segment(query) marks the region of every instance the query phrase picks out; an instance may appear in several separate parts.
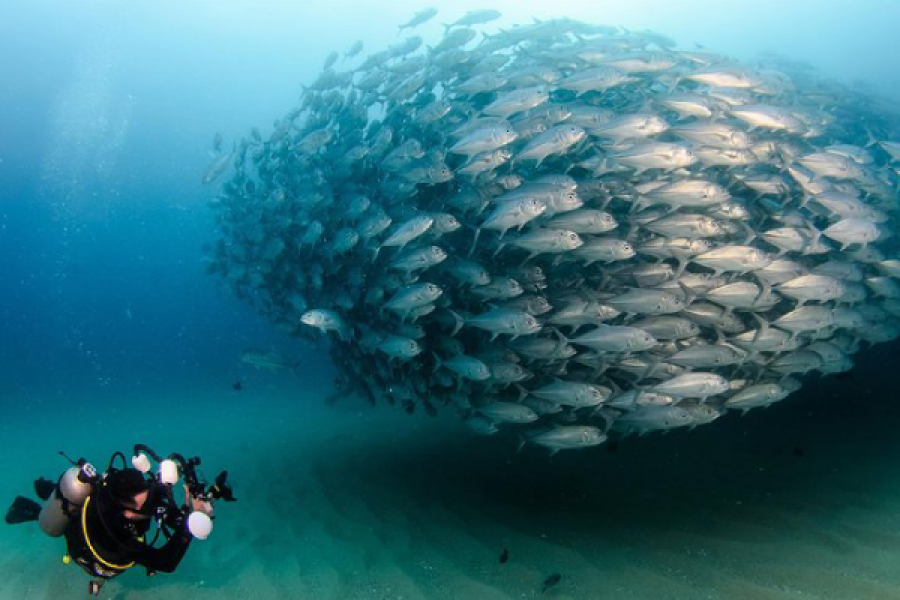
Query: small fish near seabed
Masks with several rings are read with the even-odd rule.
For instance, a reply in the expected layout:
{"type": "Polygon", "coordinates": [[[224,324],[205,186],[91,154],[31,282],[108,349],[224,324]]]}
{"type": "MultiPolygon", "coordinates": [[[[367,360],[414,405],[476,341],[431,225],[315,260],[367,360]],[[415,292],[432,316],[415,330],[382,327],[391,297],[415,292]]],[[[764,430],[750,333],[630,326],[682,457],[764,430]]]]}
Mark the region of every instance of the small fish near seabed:
{"type": "Polygon", "coordinates": [[[545,593],[552,588],[559,584],[562,578],[561,574],[557,573],[554,573],[545,578],[542,585],[541,594],[545,593]]]}

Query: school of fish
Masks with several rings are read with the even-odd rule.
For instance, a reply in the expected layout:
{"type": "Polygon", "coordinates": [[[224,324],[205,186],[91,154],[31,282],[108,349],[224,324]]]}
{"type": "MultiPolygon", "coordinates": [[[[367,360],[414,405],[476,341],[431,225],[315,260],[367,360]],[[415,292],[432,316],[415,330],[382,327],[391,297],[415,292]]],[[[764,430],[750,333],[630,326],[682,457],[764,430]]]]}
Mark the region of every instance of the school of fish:
{"type": "MultiPolygon", "coordinates": [[[[475,28],[501,18],[497,11],[479,10],[462,16],[430,47],[417,35],[362,58],[363,43],[328,57],[321,75],[304,89],[299,106],[277,121],[267,137],[255,129],[226,153],[217,137],[218,155],[203,177],[206,183],[230,173],[213,203],[220,237],[210,252],[209,268],[268,318],[296,336],[325,338],[345,391],[413,412],[453,409],[478,434],[512,430],[521,442],[556,451],[597,446],[611,436],[705,425],[726,413],[771,405],[799,389],[804,377],[849,371],[860,344],[886,342],[900,337],[900,257],[896,242],[900,118],[882,101],[835,82],[822,80],[807,66],[773,55],[745,64],[710,52],[680,50],[664,35],[557,18],[480,34],[475,28]]],[[[402,33],[432,19],[437,11],[428,8],[400,27],[402,33]]]]}

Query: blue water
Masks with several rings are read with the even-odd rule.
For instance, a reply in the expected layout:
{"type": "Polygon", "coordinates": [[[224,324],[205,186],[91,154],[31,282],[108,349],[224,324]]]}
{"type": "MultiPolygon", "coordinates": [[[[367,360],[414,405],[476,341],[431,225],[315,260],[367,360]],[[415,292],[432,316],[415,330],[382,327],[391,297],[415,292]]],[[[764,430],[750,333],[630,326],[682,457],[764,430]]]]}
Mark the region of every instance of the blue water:
{"type": "MultiPolygon", "coordinates": [[[[177,575],[150,580],[130,574],[111,585],[108,597],[359,597],[535,597],[543,576],[559,570],[565,577],[556,597],[741,597],[900,598],[895,566],[900,554],[897,423],[895,368],[900,362],[896,343],[862,353],[851,379],[815,381],[787,403],[739,419],[733,415],[708,431],[684,432],[549,462],[519,457],[508,440],[471,440],[454,424],[372,410],[360,402],[323,407],[334,373],[319,348],[284,335],[205,272],[204,246],[216,240],[214,214],[206,206],[216,190],[199,182],[217,131],[229,142],[257,126],[264,130],[296,103],[302,84],[314,80],[326,55],[363,39],[369,52],[396,41],[395,26],[421,7],[418,3],[223,1],[128,3],[6,0],[0,8],[0,403],[0,447],[16,459],[0,488],[2,499],[27,492],[32,478],[63,469],[58,449],[103,463],[111,452],[145,441],[167,452],[201,453],[212,471],[230,469],[240,502],[221,508],[217,537],[192,551],[177,575]],[[272,350],[301,361],[300,375],[254,369],[239,360],[248,347],[272,350]],[[846,557],[850,586],[826,593],[804,553],[827,565],[846,557]],[[516,558],[512,571],[495,571],[496,553],[508,544],[516,558]],[[748,566],[740,560],[749,547],[765,547],[767,559],[751,551],[748,566]],[[778,570],[796,558],[796,577],[778,570]],[[708,547],[734,559],[712,561],[708,547]]],[[[810,62],[823,73],[899,103],[900,4],[889,0],[729,3],[685,2],[491,2],[512,22],[557,15],[661,31],[681,42],[743,58],[769,50],[810,62]]],[[[61,543],[25,530],[5,527],[0,535],[4,572],[23,573],[0,585],[2,598],[82,597],[83,575],[60,564],[61,543]]],[[[468,2],[435,3],[447,21],[480,4],[468,2]]]]}

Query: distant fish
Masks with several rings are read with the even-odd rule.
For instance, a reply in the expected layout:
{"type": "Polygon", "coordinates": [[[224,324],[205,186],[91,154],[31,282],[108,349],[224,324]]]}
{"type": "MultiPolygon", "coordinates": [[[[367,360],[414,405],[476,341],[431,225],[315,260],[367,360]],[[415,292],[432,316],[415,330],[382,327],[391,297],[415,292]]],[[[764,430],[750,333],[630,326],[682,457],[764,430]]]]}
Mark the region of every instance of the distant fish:
{"type": "Polygon", "coordinates": [[[403,29],[410,28],[414,28],[430,20],[439,13],[436,8],[430,7],[418,12],[406,23],[399,26],[399,30],[401,33],[403,29]]]}
{"type": "Polygon", "coordinates": [[[221,176],[228,168],[233,157],[233,153],[226,153],[218,156],[210,163],[204,171],[202,177],[202,184],[210,184],[221,176]]]}
{"type": "Polygon", "coordinates": [[[508,549],[504,548],[501,553],[499,557],[499,563],[502,564],[508,563],[509,555],[508,549]]]}
{"type": "Polygon", "coordinates": [[[243,388],[242,382],[238,380],[233,383],[232,384],[232,389],[236,391],[241,391],[243,388]]]}
{"type": "Polygon", "coordinates": [[[247,349],[242,352],[241,357],[241,362],[259,368],[263,368],[274,371],[285,369],[295,372],[299,366],[299,363],[290,362],[278,353],[262,351],[253,349],[247,349]]]}
{"type": "Polygon", "coordinates": [[[499,11],[488,9],[482,10],[473,10],[466,13],[463,17],[452,23],[444,24],[444,30],[459,26],[466,26],[484,24],[499,19],[502,15],[499,11]]]}
{"type": "Polygon", "coordinates": [[[561,579],[561,574],[555,573],[549,576],[544,580],[542,589],[540,593],[544,593],[559,583],[561,579]]]}
{"type": "Polygon", "coordinates": [[[364,45],[362,41],[358,40],[359,41],[355,42],[345,54],[344,59],[348,58],[352,58],[359,54],[363,49],[364,45]]]}
{"type": "Polygon", "coordinates": [[[340,55],[337,51],[332,51],[326,58],[324,62],[324,70],[330,69],[337,61],[340,55]]]}

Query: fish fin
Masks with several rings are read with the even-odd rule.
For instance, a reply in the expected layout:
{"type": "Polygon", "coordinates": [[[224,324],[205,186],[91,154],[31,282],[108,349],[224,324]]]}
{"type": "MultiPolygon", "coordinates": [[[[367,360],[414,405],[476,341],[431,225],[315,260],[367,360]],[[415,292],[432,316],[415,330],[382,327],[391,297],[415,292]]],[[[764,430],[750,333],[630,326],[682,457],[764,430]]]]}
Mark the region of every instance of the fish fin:
{"type": "Polygon", "coordinates": [[[744,222],[740,222],[740,225],[747,235],[744,241],[744,245],[749,245],[753,240],[757,238],[756,232],[752,229],[744,222]]]}
{"type": "Polygon", "coordinates": [[[718,327],[713,327],[716,334],[716,344],[727,344],[727,339],[722,329],[718,327]]]}
{"type": "Polygon", "coordinates": [[[768,321],[754,312],[751,312],[751,317],[758,323],[760,327],[757,332],[754,336],[752,343],[756,343],[760,337],[768,331],[770,325],[769,325],[768,321]]]}
{"type": "Polygon", "coordinates": [[[611,379],[609,379],[608,382],[613,392],[612,396],[618,395],[622,393],[622,389],[611,379]]]}
{"type": "Polygon", "coordinates": [[[529,395],[529,391],[518,383],[514,383],[514,388],[515,386],[519,393],[518,401],[520,402],[524,399],[529,395]]]}
{"type": "Polygon", "coordinates": [[[656,370],[659,366],[662,361],[662,358],[658,356],[654,356],[650,359],[650,363],[644,373],[638,381],[641,381],[651,376],[656,370]]]}
{"type": "Polygon", "coordinates": [[[448,308],[447,310],[454,319],[454,325],[453,330],[450,335],[452,337],[456,335],[460,330],[464,326],[465,322],[464,318],[454,311],[448,308]]]}
{"type": "Polygon", "coordinates": [[[559,330],[560,329],[551,328],[557,337],[558,339],[557,345],[554,349],[554,354],[556,353],[564,347],[569,344],[570,340],[563,335],[559,330]]]}
{"type": "Polygon", "coordinates": [[[671,86],[669,88],[669,92],[671,93],[675,91],[680,84],[681,80],[681,76],[676,76],[673,81],[671,86]]]}
{"type": "Polygon", "coordinates": [[[697,298],[697,294],[688,286],[679,280],[677,283],[685,295],[684,301],[685,307],[689,306],[697,298]]]}
{"type": "Polygon", "coordinates": [[[632,201],[628,213],[631,214],[638,212],[646,208],[647,208],[648,204],[646,200],[642,200],[639,196],[637,200],[632,201]]]}
{"type": "Polygon", "coordinates": [[[807,229],[812,237],[810,245],[818,245],[820,241],[821,235],[822,237],[822,232],[811,223],[807,223],[807,229]]]}
{"type": "Polygon", "coordinates": [[[640,226],[629,219],[629,227],[624,237],[624,239],[628,240],[633,239],[634,234],[640,229],[640,226]]]}
{"type": "Polygon", "coordinates": [[[771,284],[762,280],[760,283],[760,290],[755,299],[753,301],[751,306],[755,308],[762,299],[767,296],[771,294],[771,284]]]}
{"type": "Polygon", "coordinates": [[[867,136],[867,142],[864,148],[868,148],[875,145],[879,143],[879,142],[875,137],[871,130],[870,130],[868,126],[863,126],[867,136]]]}

